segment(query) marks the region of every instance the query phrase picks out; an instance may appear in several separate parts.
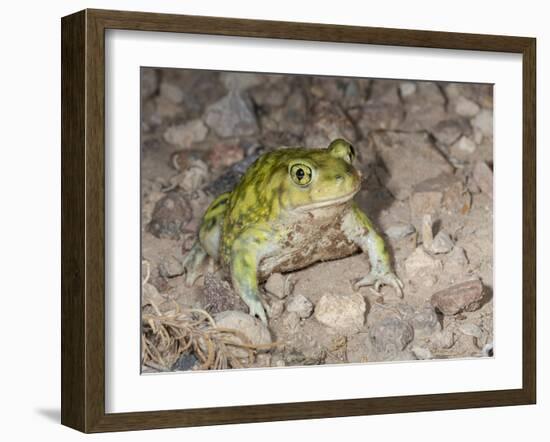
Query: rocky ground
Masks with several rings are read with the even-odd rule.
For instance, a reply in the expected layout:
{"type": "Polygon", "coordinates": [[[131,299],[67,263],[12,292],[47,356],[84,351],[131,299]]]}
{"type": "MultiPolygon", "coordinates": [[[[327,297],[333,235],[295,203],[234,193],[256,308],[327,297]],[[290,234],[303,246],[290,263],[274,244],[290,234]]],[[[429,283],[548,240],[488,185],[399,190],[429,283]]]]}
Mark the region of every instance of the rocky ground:
{"type": "MultiPolygon", "coordinates": [[[[142,69],[141,86],[142,213],[143,305],[155,304],[161,311],[180,307],[202,309],[212,315],[218,327],[237,328],[253,343],[264,345],[244,366],[276,366],[493,356],[493,320],[492,95],[491,85],[226,73],[169,69],[142,69]],[[285,275],[272,275],[263,288],[269,319],[268,329],[245,313],[248,309],[233,292],[225,276],[213,268],[190,289],[183,282],[182,260],[193,243],[203,212],[215,196],[230,189],[259,154],[281,146],[324,147],[337,136],[350,140],[358,152],[358,165],[366,178],[356,200],[385,236],[394,257],[396,271],[405,284],[403,300],[386,286],[379,294],[366,287],[353,292],[351,282],[367,274],[369,263],[364,254],[319,264],[285,275]]],[[[200,369],[198,357],[188,350],[168,370],[200,369]]],[[[149,364],[143,371],[156,371],[149,364]]]]}

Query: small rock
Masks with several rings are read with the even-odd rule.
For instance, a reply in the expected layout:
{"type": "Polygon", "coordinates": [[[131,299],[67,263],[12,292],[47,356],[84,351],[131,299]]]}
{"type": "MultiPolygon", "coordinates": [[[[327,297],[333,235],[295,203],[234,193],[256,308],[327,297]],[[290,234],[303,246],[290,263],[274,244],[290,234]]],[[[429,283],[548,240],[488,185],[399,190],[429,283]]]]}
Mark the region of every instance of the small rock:
{"type": "Polygon", "coordinates": [[[145,283],[142,287],[142,302],[141,306],[144,307],[144,306],[153,304],[158,307],[160,305],[165,302],[165,298],[159,293],[157,288],[153,285],[149,283],[145,283]]]}
{"type": "Polygon", "coordinates": [[[406,113],[406,117],[403,123],[400,127],[400,130],[411,131],[431,130],[435,122],[443,121],[447,116],[445,108],[445,99],[438,86],[435,82],[416,82],[416,93],[408,96],[402,96],[406,113]]]}
{"type": "Polygon", "coordinates": [[[426,214],[436,215],[445,210],[451,213],[460,214],[466,214],[469,210],[471,206],[471,196],[466,188],[462,179],[453,175],[443,174],[433,178],[425,180],[415,186],[413,194],[410,200],[411,213],[414,219],[419,220],[426,214]]]}
{"type": "Polygon", "coordinates": [[[142,68],[141,71],[140,81],[141,97],[142,100],[146,99],[152,96],[157,91],[158,87],[158,75],[156,69],[152,68],[142,68]]]}
{"type": "Polygon", "coordinates": [[[288,329],[291,333],[295,332],[298,327],[300,323],[300,319],[299,315],[295,312],[287,312],[287,313],[283,318],[282,323],[283,321],[283,326],[288,329]]]}
{"type": "Polygon", "coordinates": [[[407,97],[414,94],[416,92],[417,88],[415,83],[413,82],[401,82],[399,85],[399,89],[402,97],[407,97]]]}
{"type": "Polygon", "coordinates": [[[170,183],[173,188],[178,187],[187,192],[194,192],[202,188],[207,182],[210,175],[206,163],[199,159],[188,160],[187,168],[180,173],[170,178],[170,183]]]}
{"type": "Polygon", "coordinates": [[[463,136],[458,139],[458,141],[451,146],[450,151],[452,156],[459,159],[464,160],[468,158],[472,154],[476,151],[477,146],[475,142],[470,138],[466,136],[463,136]]]}
{"type": "Polygon", "coordinates": [[[444,254],[448,253],[453,249],[454,245],[453,241],[447,233],[441,230],[435,237],[433,241],[429,250],[433,253],[438,254],[444,254]]]}
{"type": "Polygon", "coordinates": [[[422,239],[423,245],[426,250],[431,250],[434,238],[433,237],[433,223],[432,218],[430,214],[425,214],[422,219],[422,239]]]}
{"type": "Polygon", "coordinates": [[[395,317],[388,317],[375,324],[369,331],[369,337],[377,352],[383,356],[386,360],[391,359],[406,348],[409,343],[414,339],[414,331],[411,325],[407,322],[395,317]]]}
{"type": "Polygon", "coordinates": [[[403,107],[399,104],[393,104],[374,102],[372,103],[368,102],[363,108],[361,117],[358,122],[358,126],[361,132],[364,136],[368,135],[369,131],[374,130],[396,130],[404,119],[405,115],[403,107]]]}
{"type": "Polygon", "coordinates": [[[315,308],[315,317],[321,324],[339,331],[352,333],[358,331],[363,327],[365,319],[366,305],[362,296],[358,293],[352,293],[348,294],[324,294],[320,299],[315,308]]]}
{"type": "Polygon", "coordinates": [[[481,339],[483,335],[483,331],[477,325],[470,323],[461,323],[458,328],[460,332],[466,335],[476,337],[477,339],[481,339]]]}
{"type": "Polygon", "coordinates": [[[475,116],[479,113],[480,109],[479,105],[473,101],[468,99],[463,96],[459,95],[456,100],[455,107],[455,112],[459,115],[464,117],[471,118],[475,116]]]}
{"type": "Polygon", "coordinates": [[[161,261],[159,265],[159,275],[165,278],[170,278],[182,275],[184,272],[182,261],[173,256],[169,255],[164,257],[161,261]]]}
{"type": "Polygon", "coordinates": [[[284,301],[276,299],[272,300],[266,312],[269,318],[272,319],[278,318],[283,314],[284,310],[284,301]]]}
{"type": "Polygon", "coordinates": [[[244,158],[244,151],[240,146],[232,144],[215,144],[212,148],[208,156],[208,161],[212,168],[216,170],[228,167],[240,161],[244,158]]]}
{"type": "Polygon", "coordinates": [[[418,308],[415,308],[406,304],[402,304],[397,307],[402,317],[402,319],[406,321],[413,327],[415,336],[420,338],[430,336],[440,331],[441,329],[441,324],[434,308],[429,303],[418,308]]]}
{"type": "Polygon", "coordinates": [[[302,320],[303,319],[307,318],[312,315],[313,309],[313,304],[304,296],[300,294],[294,294],[288,301],[285,309],[289,312],[296,312],[302,320]]]}
{"type": "Polygon", "coordinates": [[[197,119],[188,122],[184,124],[169,127],[164,133],[164,138],[167,142],[177,146],[183,149],[189,149],[193,143],[203,141],[205,138],[208,130],[201,120],[197,119]]]}
{"type": "Polygon", "coordinates": [[[259,75],[254,73],[232,72],[226,72],[221,74],[220,78],[222,82],[228,90],[237,90],[242,91],[248,89],[257,85],[261,84],[263,80],[263,75],[259,75]]]}
{"type": "Polygon", "coordinates": [[[283,299],[289,295],[292,291],[293,285],[288,276],[285,276],[279,273],[274,273],[269,276],[266,282],[264,287],[267,292],[280,299],[283,299]]]}
{"type": "Polygon", "coordinates": [[[413,346],[411,349],[412,353],[415,355],[418,360],[426,360],[433,359],[433,355],[431,351],[427,348],[419,346],[413,346]]]}
{"type": "Polygon", "coordinates": [[[448,329],[436,333],[431,336],[430,339],[431,344],[437,349],[448,349],[452,348],[455,343],[455,336],[453,331],[448,329]]]}
{"type": "Polygon", "coordinates": [[[187,198],[177,191],[173,191],[166,194],[166,196],[157,202],[151,216],[151,220],[148,226],[149,231],[155,236],[159,238],[179,239],[186,226],[191,220],[193,215],[191,206],[187,198]]]}
{"type": "Polygon", "coordinates": [[[458,246],[455,246],[450,253],[446,256],[446,260],[444,264],[445,270],[448,274],[453,274],[457,275],[464,274],[469,261],[463,248],[458,246]]]}
{"type": "Polygon", "coordinates": [[[204,283],[202,304],[207,311],[214,314],[229,310],[247,312],[247,307],[240,297],[234,292],[230,284],[225,280],[221,279],[212,273],[206,273],[204,276],[204,283]]]}
{"type": "Polygon", "coordinates": [[[483,109],[471,120],[472,126],[480,130],[484,136],[491,137],[493,136],[493,114],[492,110],[483,109]]]}
{"type": "Polygon", "coordinates": [[[313,108],[308,113],[308,122],[305,129],[304,138],[305,145],[309,147],[326,147],[330,142],[336,138],[344,138],[353,143],[358,139],[356,130],[352,122],[340,106],[327,100],[323,100],[314,104],[313,108]]]}
{"type": "Polygon", "coordinates": [[[417,247],[415,251],[406,259],[405,266],[407,273],[410,277],[414,277],[414,276],[438,272],[442,271],[442,266],[441,261],[434,258],[424,251],[423,247],[417,247]]]}
{"type": "Polygon", "coordinates": [[[454,120],[443,120],[434,126],[431,131],[435,138],[441,143],[445,145],[449,146],[456,142],[463,133],[464,132],[464,128],[460,121],[454,120]]]}
{"type": "Polygon", "coordinates": [[[176,85],[167,82],[163,82],[160,86],[160,96],[175,104],[179,104],[183,101],[184,97],[183,91],[176,85]]]}
{"type": "Polygon", "coordinates": [[[411,224],[400,223],[390,226],[385,232],[386,236],[391,239],[396,240],[402,239],[415,232],[415,227],[411,224]]]}
{"type": "Polygon", "coordinates": [[[474,166],[473,174],[473,178],[481,190],[492,198],[493,196],[493,172],[489,166],[485,162],[481,161],[474,166]]]}
{"type": "Polygon", "coordinates": [[[371,346],[369,334],[364,332],[355,334],[349,337],[347,341],[346,352],[347,361],[350,363],[365,363],[370,361],[369,348],[371,346]]]}
{"type": "Polygon", "coordinates": [[[198,360],[196,356],[192,353],[188,353],[186,352],[181,355],[176,361],[171,368],[174,371],[186,371],[191,370],[198,364],[198,360]]]}
{"type": "Polygon", "coordinates": [[[396,199],[403,200],[410,196],[412,189],[424,180],[437,177],[442,174],[449,174],[453,172],[453,167],[433,145],[428,135],[424,133],[410,133],[386,131],[370,133],[377,153],[384,166],[383,170],[387,170],[387,176],[382,177],[385,186],[396,199]]]}
{"type": "Polygon", "coordinates": [[[483,297],[483,285],[479,279],[472,280],[457,284],[435,293],[431,298],[431,304],[438,310],[445,315],[449,316],[457,314],[464,311],[469,312],[474,311],[480,308],[483,297]]]}
{"type": "Polygon", "coordinates": [[[207,125],[220,136],[224,138],[235,136],[248,136],[258,133],[258,126],[251,102],[245,94],[233,89],[225,97],[209,106],[205,112],[204,119],[207,125]]]}
{"type": "MultiPolygon", "coordinates": [[[[239,311],[224,311],[215,315],[214,319],[218,328],[224,328],[236,330],[242,333],[246,337],[248,342],[243,342],[238,336],[231,336],[226,339],[241,344],[263,345],[272,343],[271,335],[268,328],[259,320],[246,313],[239,311]]],[[[247,351],[235,347],[234,352],[238,357],[243,358],[247,357],[248,353],[247,351]]]]}

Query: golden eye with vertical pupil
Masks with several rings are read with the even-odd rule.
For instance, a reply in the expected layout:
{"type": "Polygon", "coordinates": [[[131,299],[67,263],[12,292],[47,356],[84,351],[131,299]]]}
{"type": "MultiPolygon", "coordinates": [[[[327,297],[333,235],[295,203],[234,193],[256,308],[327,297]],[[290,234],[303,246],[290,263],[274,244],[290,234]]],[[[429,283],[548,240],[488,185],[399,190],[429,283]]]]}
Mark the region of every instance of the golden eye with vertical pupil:
{"type": "Polygon", "coordinates": [[[307,185],[311,182],[312,176],[312,171],[310,167],[306,165],[302,164],[294,164],[290,169],[290,174],[293,181],[297,184],[303,186],[307,185]]]}

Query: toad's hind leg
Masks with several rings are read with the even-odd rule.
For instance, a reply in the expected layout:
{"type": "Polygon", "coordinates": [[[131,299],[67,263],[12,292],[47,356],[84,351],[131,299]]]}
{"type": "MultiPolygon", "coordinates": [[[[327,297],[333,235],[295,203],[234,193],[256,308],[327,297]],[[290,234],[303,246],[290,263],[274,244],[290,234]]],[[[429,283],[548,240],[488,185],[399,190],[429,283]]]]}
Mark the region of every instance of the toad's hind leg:
{"type": "Polygon", "coordinates": [[[215,199],[209,206],[204,215],[199,232],[198,238],[184,260],[183,265],[186,274],[185,279],[186,285],[191,286],[203,273],[203,262],[209,255],[214,261],[218,261],[222,225],[228,202],[230,193],[224,193],[215,199]]]}
{"type": "Polygon", "coordinates": [[[256,316],[265,324],[267,324],[267,319],[265,310],[262,303],[258,286],[258,265],[264,255],[270,251],[270,246],[268,240],[269,234],[262,230],[255,228],[251,228],[240,235],[233,243],[231,248],[230,267],[232,282],[234,288],[249,308],[249,315],[256,316]]]}

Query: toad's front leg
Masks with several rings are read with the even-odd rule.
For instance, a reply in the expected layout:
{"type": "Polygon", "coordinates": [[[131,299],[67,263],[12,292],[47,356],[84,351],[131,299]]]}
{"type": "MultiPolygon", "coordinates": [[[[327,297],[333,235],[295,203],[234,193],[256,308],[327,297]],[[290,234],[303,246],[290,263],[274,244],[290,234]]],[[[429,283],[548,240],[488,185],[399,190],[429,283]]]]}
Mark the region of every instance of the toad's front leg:
{"type": "Polygon", "coordinates": [[[350,211],[346,216],[342,225],[344,232],[348,239],[358,245],[364,253],[368,254],[371,265],[371,272],[354,284],[355,289],[364,286],[374,285],[374,289],[378,292],[381,285],[387,285],[392,286],[403,298],[403,283],[396,275],[392,269],[390,256],[383,239],[376,231],[373,224],[364,212],[354,203],[350,211]]]}
{"type": "Polygon", "coordinates": [[[261,300],[258,285],[258,264],[265,253],[268,246],[266,232],[255,228],[251,228],[241,234],[232,244],[230,258],[230,268],[233,287],[237,292],[249,308],[249,314],[260,318],[265,325],[267,321],[266,313],[261,300]]]}

